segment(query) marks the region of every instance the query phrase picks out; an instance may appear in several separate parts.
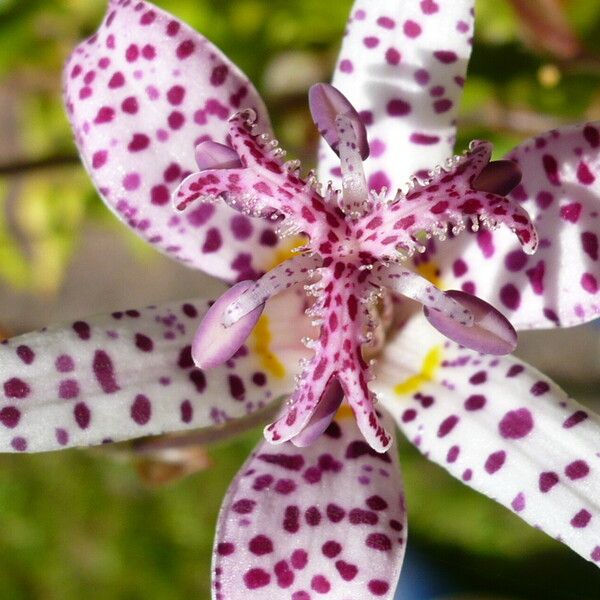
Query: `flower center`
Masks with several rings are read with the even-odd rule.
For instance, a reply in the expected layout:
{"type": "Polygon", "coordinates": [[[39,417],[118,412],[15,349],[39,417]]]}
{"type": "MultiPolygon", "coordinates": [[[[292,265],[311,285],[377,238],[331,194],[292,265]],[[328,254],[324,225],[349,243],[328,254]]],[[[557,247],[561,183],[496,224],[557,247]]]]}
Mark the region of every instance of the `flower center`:
{"type": "Polygon", "coordinates": [[[297,161],[283,162],[284,153],[268,135],[261,133],[251,110],[232,116],[230,131],[231,147],[211,142],[200,143],[195,153],[201,170],[183,181],[173,199],[181,211],[193,203],[222,200],[235,209],[251,216],[276,220],[280,235],[303,233],[309,240],[294,256],[257,280],[240,282],[218,299],[208,312],[195,337],[192,354],[197,365],[204,369],[227,361],[243,343],[258,320],[268,298],[301,283],[314,301],[308,312],[320,329],[318,338],[306,342],[314,354],[303,370],[283,416],[265,429],[266,438],[275,443],[290,440],[301,446],[309,444],[325,430],[344,398],[350,403],[362,433],[376,451],[386,451],[392,439],[380,424],[373,395],[368,385],[372,375],[364,356],[381,335],[381,322],[376,308],[386,296],[399,295],[421,303],[431,324],[452,340],[483,353],[506,354],[516,347],[516,335],[510,323],[494,308],[477,297],[458,291],[443,292],[413,270],[412,255],[425,249],[425,244],[432,235],[442,239],[471,227],[506,225],[514,231],[526,252],[533,252],[537,244],[536,232],[525,210],[504,196],[520,181],[519,169],[507,160],[489,164],[491,144],[480,141],[472,142],[468,152],[449,160],[445,166],[432,171],[429,181],[411,180],[405,190],[388,199],[386,189],[378,194],[368,189],[362,163],[369,155],[366,130],[357,112],[343,95],[330,85],[316,84],[309,93],[311,112],[319,131],[340,158],[342,188],[322,191],[312,175],[302,179],[297,161]]]}

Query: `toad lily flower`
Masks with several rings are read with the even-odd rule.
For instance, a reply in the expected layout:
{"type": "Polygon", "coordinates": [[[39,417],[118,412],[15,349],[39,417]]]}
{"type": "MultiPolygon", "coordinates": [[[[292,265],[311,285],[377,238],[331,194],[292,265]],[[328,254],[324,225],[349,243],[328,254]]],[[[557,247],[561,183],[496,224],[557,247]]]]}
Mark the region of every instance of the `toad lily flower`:
{"type": "Polygon", "coordinates": [[[15,338],[0,347],[5,404],[0,410],[0,450],[42,451],[194,428],[219,428],[228,420],[248,418],[283,396],[290,400],[232,484],[223,504],[214,547],[214,599],[259,598],[392,598],[401,565],[406,536],[406,506],[393,443],[394,421],[426,456],[594,562],[600,562],[600,430],[598,418],[569,399],[553,382],[508,353],[517,342],[513,328],[493,305],[501,307],[518,329],[576,325],[598,316],[598,218],[600,123],[566,128],[523,143],[504,161],[489,164],[490,144],[475,141],[466,153],[451,160],[455,117],[471,46],[474,2],[356,0],[332,86],[316,85],[309,96],[313,118],[332,152],[324,147],[319,162],[320,175],[334,183],[323,190],[312,175],[302,178],[297,163],[286,163],[272,136],[264,104],[244,75],[201,35],[149,3],[114,0],[98,33],[76,49],[65,70],[66,102],[83,160],[104,200],[135,232],[171,257],[236,285],[213,303],[197,299],[88,319],[15,338]],[[290,260],[284,236],[299,233],[306,239],[290,260]],[[415,300],[425,306],[425,316],[414,310],[415,300]]]}

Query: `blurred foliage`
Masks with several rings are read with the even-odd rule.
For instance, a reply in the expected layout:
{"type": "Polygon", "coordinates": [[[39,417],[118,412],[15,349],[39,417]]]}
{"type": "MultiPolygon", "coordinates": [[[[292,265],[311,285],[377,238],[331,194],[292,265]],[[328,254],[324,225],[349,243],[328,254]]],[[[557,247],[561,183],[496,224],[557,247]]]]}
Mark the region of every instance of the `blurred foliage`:
{"type": "MultiPolygon", "coordinates": [[[[106,0],[0,0],[0,98],[3,147],[0,151],[0,165],[18,174],[0,181],[2,195],[0,201],[5,218],[0,225],[1,254],[0,278],[13,286],[38,292],[57,293],[85,219],[105,215],[88,180],[80,177],[70,131],[63,111],[60,92],[61,66],[76,42],[93,33],[103,15],[106,0]],[[56,174],[47,169],[28,170],[22,166],[50,159],[65,165],[61,173],[63,190],[55,186],[56,174]]],[[[543,0],[564,8],[565,25],[586,52],[569,60],[529,50],[540,45],[528,25],[519,21],[513,6],[532,0],[479,0],[476,44],[462,106],[463,118],[457,147],[462,148],[474,137],[485,137],[495,142],[497,156],[525,137],[565,121],[600,116],[600,60],[599,56],[600,1],[543,0]]],[[[314,131],[308,120],[303,93],[312,82],[329,76],[351,1],[324,3],[319,0],[164,0],[160,5],[173,12],[204,33],[249,74],[268,99],[278,135],[289,152],[310,163],[315,141],[314,131]]]]}
{"type": "MultiPolygon", "coordinates": [[[[227,485],[257,436],[257,432],[212,452],[215,467],[175,485],[150,491],[139,484],[131,467],[77,451],[43,456],[0,457],[0,596],[4,598],[207,598],[212,535],[218,507],[227,485]]],[[[56,294],[87,222],[105,220],[120,235],[132,237],[108,215],[78,163],[61,102],[60,68],[75,43],[93,33],[105,9],[105,0],[0,0],[0,178],[0,280],[11,287],[47,294],[56,294]]],[[[517,0],[478,0],[477,37],[463,102],[458,145],[462,149],[475,136],[493,140],[497,157],[526,137],[563,123],[600,117],[600,0],[551,0],[564,14],[564,27],[582,49],[566,57],[552,54],[537,33],[545,23],[527,23],[517,17],[517,0]]],[[[282,0],[163,0],[160,5],[199,29],[245,70],[265,95],[281,142],[295,155],[309,161],[316,140],[305,107],[305,90],[312,82],[329,77],[351,1],[282,0]]],[[[489,589],[534,598],[585,598],[600,588],[599,576],[558,544],[526,526],[508,512],[466,488],[407,448],[402,451],[414,539],[457,571],[465,560],[505,574],[504,583],[493,578],[489,589]],[[539,564],[553,564],[556,585],[541,592],[522,575],[538,557],[539,564]],[[573,595],[561,595],[571,570],[578,578],[570,585],[573,595]]]]}

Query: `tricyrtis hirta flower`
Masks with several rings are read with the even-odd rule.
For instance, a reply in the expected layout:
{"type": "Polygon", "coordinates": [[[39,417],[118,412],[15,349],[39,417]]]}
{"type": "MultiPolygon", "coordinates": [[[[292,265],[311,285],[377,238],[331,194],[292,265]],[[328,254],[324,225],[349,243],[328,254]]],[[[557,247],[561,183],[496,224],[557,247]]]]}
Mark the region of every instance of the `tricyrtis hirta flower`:
{"type": "Polygon", "coordinates": [[[490,496],[593,561],[600,562],[599,420],[534,369],[507,355],[517,338],[503,311],[517,329],[577,325],[598,315],[598,193],[600,125],[593,123],[552,132],[521,144],[505,160],[489,163],[491,145],[476,140],[464,154],[452,159],[456,112],[471,46],[473,1],[356,1],[332,86],[318,83],[309,93],[312,115],[326,142],[319,158],[319,178],[334,183],[322,187],[277,148],[261,98],[239,70],[202,36],[147,2],[112,1],[99,32],[75,50],[65,70],[66,103],[83,159],[105,202],[139,235],[174,258],[235,284],[216,302],[194,299],[78,321],[11,340],[1,348],[5,403],[0,412],[3,450],[40,451],[200,427],[219,429],[226,421],[243,418],[284,397],[284,410],[232,484],[220,516],[214,555],[214,598],[292,598],[392,598],[401,564],[406,533],[406,514],[393,440],[392,419],[418,448],[457,477],[490,496]],[[303,234],[298,245],[285,236],[303,234]]]}
{"type": "Polygon", "coordinates": [[[466,155],[452,160],[425,183],[414,182],[406,194],[399,192],[389,201],[386,190],[369,190],[361,162],[369,153],[366,130],[359,115],[343,95],[330,85],[318,84],[311,89],[311,111],[324,136],[340,156],[342,180],[341,191],[329,186],[323,195],[299,175],[297,162],[283,163],[281,150],[269,136],[254,130],[255,113],[238,114],[230,119],[230,147],[206,141],[195,149],[203,170],[186,178],[174,196],[178,209],[221,198],[238,211],[282,222],[279,231],[301,233],[310,238],[295,257],[283,262],[252,284],[242,282],[227,292],[209,311],[194,341],[191,354],[196,364],[204,369],[232,358],[261,316],[261,309],[270,297],[314,277],[319,281],[305,288],[317,300],[306,310],[319,326],[318,338],[308,344],[315,354],[305,365],[284,416],[264,430],[268,440],[276,444],[290,440],[305,447],[326,429],[345,396],[354,412],[359,428],[373,449],[381,453],[389,448],[392,438],[379,423],[372,392],[368,388],[369,368],[363,356],[381,323],[375,305],[397,293],[422,303],[442,332],[475,350],[505,355],[514,349],[516,337],[511,326],[492,306],[462,291],[445,294],[405,264],[426,238],[434,234],[445,240],[449,229],[456,235],[465,229],[465,222],[475,227],[503,222],[516,232],[528,253],[534,252],[538,239],[526,212],[514,201],[481,189],[482,185],[501,187],[510,179],[508,191],[520,180],[511,164],[488,165],[492,147],[486,142],[474,142],[466,155]]]}

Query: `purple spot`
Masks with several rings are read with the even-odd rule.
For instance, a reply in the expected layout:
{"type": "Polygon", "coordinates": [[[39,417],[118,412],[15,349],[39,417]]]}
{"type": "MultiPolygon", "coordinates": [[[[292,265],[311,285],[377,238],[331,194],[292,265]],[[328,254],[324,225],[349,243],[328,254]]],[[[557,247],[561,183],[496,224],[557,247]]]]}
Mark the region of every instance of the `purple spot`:
{"type": "Polygon", "coordinates": [[[418,132],[415,132],[410,135],[410,141],[415,144],[422,145],[432,145],[436,144],[440,141],[440,137],[436,135],[430,135],[418,132]]]}
{"type": "Polygon", "coordinates": [[[229,70],[227,66],[223,64],[224,65],[219,65],[214,68],[211,73],[210,79],[210,83],[214,86],[218,87],[224,83],[228,74],[229,70]]]}
{"type": "Polygon", "coordinates": [[[581,235],[581,241],[584,252],[593,260],[596,261],[598,260],[598,253],[599,247],[598,238],[596,234],[592,232],[582,232],[581,235]]]}
{"type": "Polygon", "coordinates": [[[270,538],[264,535],[260,534],[250,539],[248,546],[250,552],[258,556],[260,556],[274,552],[273,551],[273,544],[270,538]]]}
{"type": "Polygon", "coordinates": [[[485,396],[477,394],[478,395],[472,395],[465,401],[464,406],[466,410],[470,411],[474,411],[479,410],[485,406],[486,400],[485,396]]]}
{"type": "Polygon", "coordinates": [[[403,30],[406,36],[413,39],[417,37],[421,34],[422,30],[419,24],[412,20],[406,20],[403,26],[403,30]]]}
{"type": "Polygon", "coordinates": [[[16,352],[19,357],[24,363],[28,365],[32,364],[35,358],[35,354],[33,350],[29,346],[25,345],[19,345],[16,350],[16,352]]]}
{"type": "Polygon", "coordinates": [[[60,382],[59,387],[59,397],[63,399],[72,399],[78,397],[80,392],[79,385],[77,381],[73,379],[68,379],[60,382]]]}
{"type": "Polygon", "coordinates": [[[576,460],[569,464],[565,469],[565,473],[569,479],[573,480],[580,479],[585,477],[589,474],[590,470],[589,466],[585,461],[581,460],[576,460]]]}
{"type": "Polygon", "coordinates": [[[524,367],[522,365],[516,364],[510,367],[506,375],[507,378],[512,378],[517,376],[522,372],[524,371],[524,367]]]}
{"type": "Polygon", "coordinates": [[[12,406],[8,406],[0,409],[0,422],[6,427],[11,429],[17,426],[20,420],[21,413],[16,407],[12,406]]]}
{"type": "Polygon", "coordinates": [[[373,190],[378,193],[384,188],[389,189],[390,185],[390,181],[387,176],[383,171],[376,171],[370,175],[368,183],[369,190],[373,190]]]}
{"type": "Polygon", "coordinates": [[[211,217],[215,211],[215,205],[206,203],[199,205],[197,209],[192,210],[188,215],[187,213],[187,218],[190,224],[195,227],[199,227],[205,224],[211,217]]]}
{"type": "Polygon", "coordinates": [[[563,428],[570,428],[575,426],[584,421],[588,418],[588,414],[582,410],[578,410],[571,415],[565,420],[563,424],[563,428]]]}
{"type": "Polygon", "coordinates": [[[314,526],[312,527],[318,526],[321,521],[322,517],[319,509],[315,506],[311,506],[306,510],[304,515],[306,522],[309,526],[314,526]]]}
{"type": "Polygon", "coordinates": [[[58,356],[55,362],[55,367],[57,371],[65,373],[73,370],[75,365],[73,359],[68,355],[62,355],[58,356]]]}
{"type": "Polygon", "coordinates": [[[260,460],[269,464],[273,464],[281,467],[287,470],[296,471],[300,471],[303,467],[305,463],[304,458],[301,454],[290,455],[282,454],[262,454],[257,457],[260,460]]]}
{"type": "Polygon", "coordinates": [[[299,508],[294,505],[290,505],[286,507],[284,514],[283,525],[284,530],[290,533],[296,533],[299,529],[300,525],[299,520],[299,508]]]}
{"type": "Polygon", "coordinates": [[[449,111],[453,107],[453,102],[448,99],[439,99],[434,102],[433,105],[435,112],[439,114],[449,111]]]}
{"type": "Polygon", "coordinates": [[[82,429],[87,429],[90,423],[91,418],[91,414],[90,410],[84,402],[80,402],[75,405],[73,412],[77,425],[82,429]]]}
{"type": "Polygon", "coordinates": [[[61,428],[56,428],[55,431],[55,437],[59,445],[64,446],[68,443],[69,438],[69,434],[68,433],[65,429],[61,428]]]}
{"type": "Polygon", "coordinates": [[[189,303],[186,303],[182,305],[182,310],[185,315],[190,318],[195,318],[198,316],[198,312],[194,305],[193,305],[189,303]]]}
{"type": "Polygon", "coordinates": [[[444,64],[450,64],[456,62],[458,58],[457,54],[453,51],[448,51],[440,50],[433,53],[437,60],[444,64]]]}
{"type": "Polygon", "coordinates": [[[188,39],[181,42],[178,46],[176,50],[176,54],[178,58],[182,60],[188,57],[193,53],[195,48],[195,44],[193,40],[188,39]]]}
{"type": "Polygon", "coordinates": [[[540,474],[538,486],[542,493],[546,493],[559,482],[559,476],[554,472],[544,472],[540,474]]]}
{"type": "Polygon", "coordinates": [[[371,593],[376,596],[381,596],[386,595],[389,589],[389,583],[383,580],[373,579],[368,582],[368,588],[371,593]]]}
{"type": "Polygon", "coordinates": [[[270,574],[260,568],[253,568],[244,573],[243,579],[245,584],[248,589],[256,589],[267,586],[270,582],[271,578],[270,574]]]}
{"type": "Polygon", "coordinates": [[[347,59],[344,59],[340,61],[339,67],[340,71],[345,73],[349,73],[353,72],[353,65],[351,61],[347,59]]]}
{"type": "Polygon", "coordinates": [[[141,181],[141,179],[138,173],[133,172],[128,174],[123,178],[122,183],[123,187],[128,191],[133,191],[139,188],[141,181]]]}
{"type": "Polygon", "coordinates": [[[21,437],[16,437],[12,439],[11,444],[14,450],[19,451],[17,452],[22,452],[26,451],[27,447],[27,442],[25,438],[21,437]]]}
{"type": "Polygon", "coordinates": [[[587,272],[582,275],[581,280],[581,285],[584,290],[591,294],[595,294],[598,290],[598,284],[596,278],[590,273],[587,272]]]}
{"type": "Polygon", "coordinates": [[[583,135],[586,140],[593,148],[597,148],[600,144],[600,134],[597,129],[590,125],[586,125],[583,130],[583,135]]]}
{"type": "Polygon", "coordinates": [[[135,344],[138,349],[144,352],[151,352],[154,346],[152,340],[147,336],[138,332],[135,336],[135,344]]]}
{"type": "Polygon", "coordinates": [[[128,144],[128,148],[130,152],[139,152],[145,150],[150,144],[150,139],[147,135],[140,133],[135,133],[128,144]]]}
{"type": "Polygon", "coordinates": [[[542,163],[548,179],[552,185],[559,186],[561,182],[559,177],[558,164],[555,158],[552,155],[546,154],[542,156],[542,163]]]}
{"type": "Polygon", "coordinates": [[[238,514],[250,514],[254,509],[257,503],[253,500],[247,499],[241,499],[232,504],[232,510],[238,514]]]}
{"type": "Polygon", "coordinates": [[[487,373],[484,371],[479,371],[473,375],[469,378],[469,382],[473,385],[480,385],[486,382],[487,380],[487,373]]]}
{"type": "Polygon", "coordinates": [[[103,391],[108,394],[118,391],[120,388],[116,381],[113,363],[109,355],[104,350],[97,350],[94,355],[92,365],[93,371],[98,382],[103,391]]]}
{"type": "Polygon", "coordinates": [[[131,406],[130,413],[132,419],[139,425],[143,425],[147,424],[151,417],[151,402],[144,394],[138,394],[131,406]]]}
{"type": "Polygon", "coordinates": [[[251,236],[253,228],[251,222],[246,216],[242,215],[235,215],[231,220],[231,229],[234,235],[237,240],[246,240],[251,236]]]}
{"type": "Polygon", "coordinates": [[[337,523],[341,521],[345,516],[345,510],[338,505],[333,503],[329,503],[326,508],[326,513],[329,520],[333,523],[337,523]]]}
{"type": "Polygon", "coordinates": [[[381,16],[376,21],[378,25],[386,29],[393,29],[395,26],[395,22],[392,18],[385,16],[381,16]]]}
{"type": "Polygon", "coordinates": [[[510,283],[503,286],[500,291],[500,299],[503,304],[508,308],[512,310],[516,310],[520,305],[521,298],[520,297],[520,293],[516,287],[510,283]]]}
{"type": "Polygon", "coordinates": [[[511,504],[512,507],[515,512],[520,512],[525,509],[526,503],[525,494],[524,496],[523,492],[519,492],[515,498],[513,500],[511,504]]]}
{"type": "Polygon", "coordinates": [[[392,546],[391,540],[388,536],[383,533],[372,533],[368,535],[366,541],[366,545],[371,548],[375,550],[382,551],[387,551],[391,550],[392,546]]]}
{"type": "Polygon", "coordinates": [[[585,528],[589,523],[592,517],[591,513],[585,509],[582,509],[571,519],[570,524],[575,528],[585,528]]]}
{"type": "Polygon", "coordinates": [[[31,390],[28,384],[22,380],[16,377],[14,377],[4,382],[4,393],[7,398],[14,398],[21,399],[26,398],[29,394],[31,390]]]}
{"type": "Polygon", "coordinates": [[[386,50],[385,56],[386,62],[390,65],[395,66],[399,64],[401,60],[401,53],[396,49],[391,47],[386,50]]]}
{"type": "Polygon", "coordinates": [[[451,415],[442,421],[438,429],[437,436],[441,438],[449,434],[454,428],[459,421],[459,417],[456,415],[451,415]]]}
{"type": "Polygon", "coordinates": [[[550,387],[548,383],[544,381],[539,381],[534,383],[530,390],[530,393],[535,396],[540,396],[544,394],[549,391],[550,387]]]}
{"type": "Polygon", "coordinates": [[[242,379],[238,375],[232,374],[228,376],[228,382],[230,395],[237,401],[243,401],[245,398],[245,386],[242,379]]]}
{"type": "Polygon", "coordinates": [[[357,459],[365,455],[378,459],[386,463],[391,463],[391,459],[387,453],[381,453],[377,452],[363,440],[353,440],[348,446],[345,455],[346,459],[357,459]]]}
{"type": "Polygon", "coordinates": [[[486,460],[484,467],[487,473],[491,475],[495,473],[504,465],[506,458],[506,452],[502,450],[490,454],[486,460]]]}
{"type": "Polygon", "coordinates": [[[190,380],[193,384],[199,393],[203,393],[206,387],[206,378],[203,371],[199,369],[195,368],[190,371],[188,376],[190,380]]]}
{"type": "Polygon", "coordinates": [[[519,439],[525,437],[530,433],[534,426],[533,418],[531,412],[525,408],[521,408],[514,411],[507,412],[499,423],[499,431],[503,438],[508,439],[519,439]]]}
{"type": "Polygon", "coordinates": [[[232,554],[235,550],[235,546],[233,543],[225,542],[220,542],[217,546],[217,553],[222,556],[227,556],[232,554]]]}
{"type": "Polygon", "coordinates": [[[89,340],[91,336],[91,330],[89,324],[83,321],[78,321],[73,323],[72,327],[75,332],[81,340],[89,340]]]}
{"type": "Polygon", "coordinates": [[[222,243],[222,238],[220,233],[218,229],[214,228],[210,228],[207,232],[205,240],[201,250],[205,253],[209,253],[216,252],[221,247],[222,243]]]}
{"type": "Polygon", "coordinates": [[[191,423],[193,416],[193,408],[191,402],[188,400],[184,400],[180,406],[180,411],[181,421],[185,423],[191,423]]]}
{"type": "Polygon", "coordinates": [[[446,460],[449,463],[454,463],[457,459],[460,452],[460,447],[456,445],[454,445],[449,449],[447,453],[446,460]]]}
{"type": "Polygon", "coordinates": [[[390,116],[405,116],[411,112],[411,107],[409,103],[404,100],[397,98],[391,100],[387,103],[386,110],[390,116]]]}
{"type": "Polygon", "coordinates": [[[356,576],[358,572],[358,568],[354,564],[348,563],[342,560],[337,560],[335,566],[341,577],[344,581],[349,581],[353,580],[356,576]]]}
{"type": "Polygon", "coordinates": [[[505,265],[508,270],[514,272],[520,271],[527,263],[527,257],[523,251],[519,249],[513,251],[506,255],[505,260],[505,265]]]}

